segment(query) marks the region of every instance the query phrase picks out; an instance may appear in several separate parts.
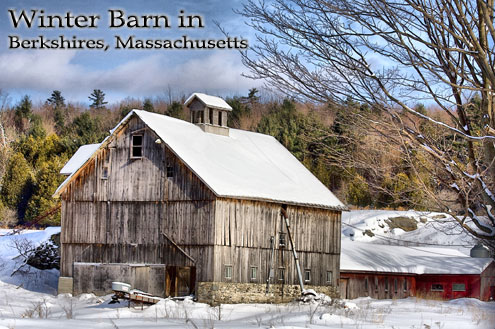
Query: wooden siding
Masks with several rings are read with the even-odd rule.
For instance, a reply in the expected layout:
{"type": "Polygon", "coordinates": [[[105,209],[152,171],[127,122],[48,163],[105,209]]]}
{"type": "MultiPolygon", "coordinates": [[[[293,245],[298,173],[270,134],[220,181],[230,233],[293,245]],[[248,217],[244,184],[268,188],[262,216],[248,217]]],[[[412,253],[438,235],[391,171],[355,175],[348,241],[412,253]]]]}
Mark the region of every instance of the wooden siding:
{"type": "Polygon", "coordinates": [[[481,294],[480,299],[486,301],[495,300],[495,262],[493,262],[482,272],[481,277],[481,294]]]}
{"type": "MultiPolygon", "coordinates": [[[[281,217],[281,204],[256,201],[225,199],[218,198],[216,202],[214,279],[218,282],[252,282],[261,283],[265,282],[269,271],[270,247],[270,237],[274,236],[276,249],[274,263],[275,277],[273,282],[280,283],[277,268],[285,268],[286,277],[285,284],[299,284],[292,254],[290,250],[288,237],[286,237],[286,248],[279,247],[279,232],[288,233],[281,217]],[[231,279],[225,278],[225,265],[233,266],[233,274],[231,279]],[[251,280],[249,275],[251,267],[256,267],[258,274],[256,280],[251,280]]],[[[326,272],[331,271],[333,276],[332,282],[335,286],[339,273],[340,251],[340,212],[313,208],[288,206],[287,211],[296,250],[299,255],[302,273],[307,269],[311,271],[311,280],[306,284],[317,285],[327,285],[326,272]]]]}
{"type": "Polygon", "coordinates": [[[207,261],[213,259],[215,196],[164,144],[154,143],[159,138],[135,116],[128,124],[107,147],[99,151],[97,155],[69,185],[62,195],[61,276],[73,276],[73,262],[149,264],[162,264],[192,266],[191,262],[165,238],[164,233],[180,246],[198,262],[198,280],[212,281],[212,264],[207,261]],[[132,131],[143,135],[143,158],[131,160],[130,153],[132,131]],[[102,175],[104,166],[108,166],[108,178],[104,179],[102,175]],[[167,177],[167,166],[173,167],[173,177],[167,177]]]}
{"type": "Polygon", "coordinates": [[[376,299],[384,299],[405,298],[416,295],[416,278],[414,274],[376,273],[368,273],[340,272],[340,279],[341,297],[344,298],[352,299],[360,297],[370,297],[376,299]],[[407,281],[407,289],[404,289],[404,281],[407,281]],[[397,280],[397,289],[395,289],[395,280],[397,280]],[[386,282],[388,279],[388,290],[386,287],[386,282]],[[367,280],[368,285],[366,288],[366,281],[367,280]]]}
{"type": "Polygon", "coordinates": [[[62,195],[62,200],[79,201],[169,201],[189,200],[193,201],[214,200],[215,196],[187,167],[163,143],[159,144],[154,142],[159,139],[155,133],[148,129],[140,119],[133,117],[129,122],[118,134],[116,139],[110,143],[103,149],[99,150],[95,158],[87,164],[69,185],[62,195]],[[133,132],[137,134],[143,134],[143,157],[138,159],[131,159],[130,154],[131,143],[133,132]],[[167,177],[167,166],[173,166],[174,177],[167,177]],[[108,179],[102,178],[103,167],[108,167],[108,179]]]}

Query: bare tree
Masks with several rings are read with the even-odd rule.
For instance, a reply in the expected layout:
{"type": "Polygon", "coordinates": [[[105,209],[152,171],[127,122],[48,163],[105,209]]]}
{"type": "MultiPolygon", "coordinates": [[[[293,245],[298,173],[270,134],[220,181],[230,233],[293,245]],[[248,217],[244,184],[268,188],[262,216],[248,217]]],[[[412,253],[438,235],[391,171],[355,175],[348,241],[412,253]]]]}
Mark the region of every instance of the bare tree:
{"type": "Polygon", "coordinates": [[[413,169],[418,171],[420,166],[426,166],[436,183],[452,191],[463,208],[459,213],[454,211],[430,189],[424,186],[425,191],[436,203],[440,209],[451,213],[459,224],[473,236],[491,241],[495,240],[495,187],[495,144],[494,94],[495,90],[495,29],[493,24],[494,0],[401,0],[397,1],[375,0],[249,0],[240,12],[258,32],[256,44],[242,54],[244,63],[250,70],[252,78],[265,80],[273,88],[297,98],[339,104],[349,99],[369,106],[382,114],[377,121],[368,121],[370,129],[393,131],[398,133],[393,140],[413,169]],[[439,120],[414,108],[418,101],[433,105],[445,113],[445,119],[439,120]],[[424,153],[428,160],[426,165],[411,156],[416,152],[424,153]]]}

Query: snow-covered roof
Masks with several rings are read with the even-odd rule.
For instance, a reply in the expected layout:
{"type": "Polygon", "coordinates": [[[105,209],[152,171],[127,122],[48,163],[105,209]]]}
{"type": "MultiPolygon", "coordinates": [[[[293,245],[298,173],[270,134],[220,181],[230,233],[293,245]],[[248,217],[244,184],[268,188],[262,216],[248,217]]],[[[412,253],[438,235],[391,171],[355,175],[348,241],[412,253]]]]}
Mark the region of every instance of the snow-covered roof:
{"type": "Polygon", "coordinates": [[[479,274],[485,270],[494,260],[490,258],[472,258],[455,249],[448,248],[428,247],[414,247],[396,246],[375,244],[346,240],[342,240],[341,249],[341,261],[340,268],[341,272],[350,271],[383,272],[419,274],[479,274]]]}
{"type": "Polygon", "coordinates": [[[76,171],[82,164],[86,162],[87,159],[98,149],[101,144],[100,143],[96,144],[90,144],[81,146],[60,171],[60,174],[69,175],[76,171]]]}
{"type": "Polygon", "coordinates": [[[201,93],[193,93],[193,94],[189,96],[187,100],[185,101],[184,105],[188,106],[195,98],[197,98],[204,104],[209,107],[213,108],[226,110],[230,111],[232,110],[231,106],[227,103],[222,98],[205,94],[201,93]]]}
{"type": "MultiPolygon", "coordinates": [[[[340,210],[347,210],[346,206],[339,201],[327,188],[282,145],[272,136],[236,129],[230,129],[230,136],[224,136],[205,132],[198,126],[185,121],[154,113],[138,110],[133,110],[112,130],[112,134],[127,122],[133,115],[137,115],[147,126],[159,136],[162,140],[218,197],[261,200],[340,210]]],[[[76,172],[75,172],[55,191],[55,196],[60,194],[76,172]]],[[[105,146],[111,138],[106,138],[101,147],[105,146]]],[[[84,165],[85,161],[79,164],[79,168],[84,165]]]]}

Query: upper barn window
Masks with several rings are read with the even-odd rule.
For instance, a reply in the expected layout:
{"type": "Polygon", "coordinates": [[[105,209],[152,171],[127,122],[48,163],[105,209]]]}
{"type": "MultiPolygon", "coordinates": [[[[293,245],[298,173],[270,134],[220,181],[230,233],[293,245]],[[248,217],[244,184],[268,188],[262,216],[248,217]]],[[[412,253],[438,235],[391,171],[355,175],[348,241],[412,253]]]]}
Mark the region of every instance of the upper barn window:
{"type": "Polygon", "coordinates": [[[143,135],[132,135],[131,152],[131,158],[141,158],[143,154],[143,135]]]}

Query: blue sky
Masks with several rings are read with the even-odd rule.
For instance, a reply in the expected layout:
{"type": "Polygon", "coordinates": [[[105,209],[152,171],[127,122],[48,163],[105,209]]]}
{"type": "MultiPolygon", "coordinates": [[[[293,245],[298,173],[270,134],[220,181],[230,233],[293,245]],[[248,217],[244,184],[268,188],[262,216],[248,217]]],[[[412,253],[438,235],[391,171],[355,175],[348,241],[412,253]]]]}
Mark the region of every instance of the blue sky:
{"type": "Polygon", "coordinates": [[[169,88],[176,94],[198,91],[225,96],[246,93],[249,88],[259,86],[259,82],[242,77],[241,73],[246,71],[236,50],[113,50],[115,34],[124,37],[132,35],[142,39],[176,39],[185,34],[192,39],[225,39],[213,21],[218,21],[231,35],[252,41],[255,34],[233,10],[241,7],[241,0],[229,1],[216,0],[202,1],[170,1],[166,0],[122,1],[115,2],[86,0],[62,1],[2,0],[0,6],[0,89],[9,93],[14,104],[23,94],[28,94],[36,101],[48,98],[52,90],[59,89],[68,100],[87,102],[87,97],[95,87],[106,92],[108,101],[115,101],[128,97],[164,96],[169,88]],[[21,27],[13,27],[8,9],[15,9],[18,13],[23,9],[27,11],[44,9],[45,14],[64,14],[69,11],[74,15],[101,15],[97,29],[45,29],[21,27]],[[24,39],[36,39],[41,35],[49,39],[62,35],[69,39],[75,35],[79,39],[104,39],[110,46],[109,51],[93,50],[8,50],[8,35],[16,35],[24,39]],[[165,29],[109,29],[108,9],[122,9],[128,15],[163,14],[170,18],[171,28],[165,29]],[[200,14],[203,18],[205,27],[201,29],[180,29],[176,27],[177,16],[182,8],[187,14],[200,14]]]}

